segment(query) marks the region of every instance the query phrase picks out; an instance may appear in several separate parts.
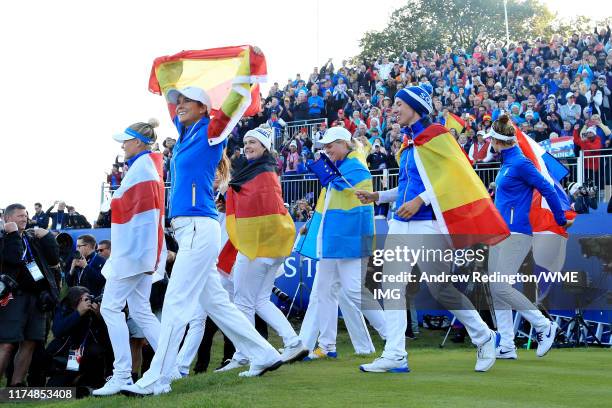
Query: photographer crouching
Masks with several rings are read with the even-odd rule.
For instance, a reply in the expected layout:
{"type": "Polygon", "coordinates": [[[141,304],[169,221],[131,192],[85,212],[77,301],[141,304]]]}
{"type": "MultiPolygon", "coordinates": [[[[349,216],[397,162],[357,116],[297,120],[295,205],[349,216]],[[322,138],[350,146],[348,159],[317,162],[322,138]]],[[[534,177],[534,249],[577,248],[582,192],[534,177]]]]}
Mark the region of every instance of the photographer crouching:
{"type": "Polygon", "coordinates": [[[54,339],[47,347],[47,354],[51,360],[48,365],[50,369],[47,387],[69,387],[76,386],[78,395],[85,396],[89,394],[87,389],[101,387],[105,382],[105,376],[110,369],[110,364],[113,359],[110,344],[106,327],[100,313],[101,296],[94,297],[87,288],[80,286],[70,288],[56,311],[52,328],[54,339]]]}
{"type": "Polygon", "coordinates": [[[597,210],[598,206],[598,196],[599,192],[597,186],[594,185],[593,181],[589,179],[582,185],[575,182],[570,183],[567,188],[569,195],[571,205],[576,213],[581,214],[589,214],[590,209],[597,210]]]}
{"type": "Polygon", "coordinates": [[[58,247],[54,238],[47,230],[40,228],[25,230],[28,219],[26,208],[20,204],[12,204],[7,207],[4,214],[4,223],[0,223],[0,328],[0,378],[4,375],[15,347],[19,347],[14,358],[14,369],[12,377],[7,383],[12,386],[24,386],[24,380],[28,371],[36,344],[45,340],[46,312],[54,309],[59,300],[59,290],[50,266],[56,266],[59,262],[58,247]]]}

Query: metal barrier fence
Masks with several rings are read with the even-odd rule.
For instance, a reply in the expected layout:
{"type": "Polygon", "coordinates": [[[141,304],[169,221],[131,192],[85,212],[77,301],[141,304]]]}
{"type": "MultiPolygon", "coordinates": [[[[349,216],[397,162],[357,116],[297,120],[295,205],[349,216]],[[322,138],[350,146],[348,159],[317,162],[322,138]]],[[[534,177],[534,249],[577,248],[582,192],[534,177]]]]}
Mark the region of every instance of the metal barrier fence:
{"type": "Polygon", "coordinates": [[[584,164],[578,170],[577,181],[584,185],[591,185],[598,188],[599,200],[604,201],[608,201],[612,194],[612,149],[603,149],[605,150],[587,151],[581,151],[578,162],[584,164]]]}
{"type": "MultiPolygon", "coordinates": [[[[590,182],[599,190],[599,201],[608,201],[612,193],[612,154],[604,151],[589,151],[581,153],[579,157],[565,160],[564,161],[570,172],[565,180],[565,184],[574,181],[584,184],[590,182]]],[[[305,199],[314,206],[321,191],[320,181],[312,174],[303,174],[301,175],[283,175],[280,181],[285,203],[292,205],[298,200],[305,199]]],[[[374,191],[396,188],[398,184],[399,169],[389,169],[387,170],[372,170],[374,191]]],[[[494,181],[502,163],[497,162],[478,165],[475,171],[486,187],[494,181]]],[[[101,204],[112,196],[112,191],[107,183],[102,183],[101,204]]],[[[166,183],[166,190],[170,188],[170,183],[166,183]]]]}
{"type": "Polygon", "coordinates": [[[286,122],[286,125],[284,129],[284,132],[279,135],[275,135],[274,142],[274,147],[277,151],[282,146],[283,142],[289,140],[297,134],[299,133],[302,128],[305,128],[307,133],[312,140],[314,140],[314,135],[317,130],[322,123],[328,124],[326,118],[321,119],[315,119],[305,120],[286,122]]]}

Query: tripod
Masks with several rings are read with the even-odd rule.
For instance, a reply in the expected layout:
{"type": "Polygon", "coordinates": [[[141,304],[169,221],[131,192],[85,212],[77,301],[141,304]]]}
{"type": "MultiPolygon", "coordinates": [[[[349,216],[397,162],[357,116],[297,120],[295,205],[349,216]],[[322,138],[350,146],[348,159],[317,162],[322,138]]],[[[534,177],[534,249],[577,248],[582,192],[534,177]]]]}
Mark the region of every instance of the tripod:
{"type": "Polygon", "coordinates": [[[576,309],[575,314],[567,323],[563,328],[568,330],[571,326],[571,333],[566,344],[562,346],[569,347],[579,347],[582,343],[587,348],[589,345],[587,340],[590,336],[598,346],[603,347],[601,340],[597,337],[592,328],[588,325],[584,319],[582,309],[576,309]],[[580,340],[584,337],[584,341],[580,340]]]}
{"type": "MultiPolygon", "coordinates": [[[[482,283],[482,291],[484,295],[484,300],[488,306],[491,317],[493,322],[496,325],[495,311],[491,294],[489,284],[487,283],[482,283]]],[[[454,324],[457,321],[456,316],[453,317],[442,342],[439,345],[440,348],[444,348],[446,342],[449,336],[454,324]]],[[[477,304],[480,305],[480,300],[479,298],[477,304]]],[[[477,291],[473,288],[473,292],[477,291]]]]}
{"type": "Polygon", "coordinates": [[[299,270],[299,281],[294,294],[293,294],[291,303],[286,315],[288,317],[289,317],[294,306],[299,293],[299,303],[301,308],[303,308],[303,291],[304,289],[311,293],[312,289],[307,285],[304,279],[302,266],[301,263],[301,255],[298,253],[296,257],[297,262],[297,266],[299,270]]]}

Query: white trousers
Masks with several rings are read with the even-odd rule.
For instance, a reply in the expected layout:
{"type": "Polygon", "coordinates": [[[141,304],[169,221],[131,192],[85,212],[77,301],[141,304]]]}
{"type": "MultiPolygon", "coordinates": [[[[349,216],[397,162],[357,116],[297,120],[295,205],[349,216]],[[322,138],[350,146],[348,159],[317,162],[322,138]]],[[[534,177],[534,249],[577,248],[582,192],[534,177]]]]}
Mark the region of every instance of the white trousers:
{"type": "MultiPolygon", "coordinates": [[[[428,283],[428,288],[434,298],[456,316],[459,321],[464,325],[474,345],[481,345],[490,339],[490,330],[468,299],[450,283],[428,283]]],[[[385,244],[385,248],[405,247],[411,249],[446,249],[450,246],[445,240],[436,221],[430,220],[402,222],[393,219],[389,224],[389,230],[385,244]]],[[[388,334],[383,356],[392,359],[398,359],[407,355],[405,347],[405,333],[407,326],[407,317],[405,308],[396,307],[400,304],[405,305],[404,290],[400,290],[400,294],[402,298],[399,302],[394,299],[392,307],[385,307],[385,315],[388,334]]],[[[427,262],[417,262],[421,271],[429,274],[440,275],[449,273],[449,265],[438,260],[427,262]]],[[[410,264],[394,262],[391,264],[387,263],[383,267],[383,275],[391,275],[400,272],[411,272],[410,264]],[[395,272],[395,268],[402,269],[395,272]],[[393,270],[388,271],[388,267],[393,270]]],[[[387,286],[383,282],[383,289],[387,286]]]]}
{"type": "MultiPolygon", "coordinates": [[[[529,321],[536,331],[542,331],[548,327],[549,321],[528,298],[508,283],[496,282],[489,284],[494,305],[498,332],[501,336],[500,345],[506,348],[514,348],[514,328],[512,310],[514,309],[529,321]]],[[[490,273],[498,272],[502,275],[515,275],[532,247],[532,236],[519,233],[512,233],[509,237],[496,245],[490,247],[488,267],[490,273]]]]}
{"type": "Polygon", "coordinates": [[[321,259],[318,263],[318,270],[315,278],[314,289],[317,295],[316,302],[316,319],[319,335],[318,342],[320,347],[327,352],[335,351],[336,343],[339,299],[336,295],[334,288],[338,286],[341,292],[340,297],[345,297],[347,301],[342,310],[347,326],[357,330],[350,330],[349,334],[353,343],[359,345],[360,351],[356,348],[356,352],[373,352],[374,350],[363,316],[365,313],[373,326],[377,327],[382,337],[386,337],[386,325],[382,308],[371,310],[364,310],[361,314],[362,268],[367,268],[367,258],[351,258],[349,259],[321,259]],[[345,317],[344,312],[348,312],[345,317]]]}
{"type": "MultiPolygon", "coordinates": [[[[234,303],[245,315],[254,327],[255,323],[255,314],[257,314],[282,337],[285,348],[296,345],[299,339],[294,329],[278,307],[273,304],[270,299],[277,271],[284,260],[283,258],[258,258],[251,260],[239,252],[232,272],[234,287],[234,303]]],[[[234,358],[240,360],[249,358],[237,348],[234,358]]]]}
{"type": "MultiPolygon", "coordinates": [[[[336,304],[335,309],[337,318],[337,309],[339,307],[356,354],[369,354],[375,352],[375,348],[372,341],[363,316],[367,313],[370,323],[384,341],[386,337],[386,325],[384,319],[384,315],[371,310],[364,311],[364,313],[354,304],[350,300],[341,286],[339,280],[331,286],[331,294],[336,300],[336,304]]],[[[315,348],[319,334],[318,309],[318,271],[314,278],[312,291],[310,295],[308,307],[302,323],[299,335],[304,345],[311,351],[315,348]]],[[[337,330],[337,324],[328,320],[331,324],[330,330],[337,330]]]]}
{"type": "Polygon", "coordinates": [[[137,383],[142,386],[148,386],[156,382],[169,383],[176,364],[179,345],[187,324],[197,314],[199,305],[205,313],[210,316],[231,341],[248,356],[252,363],[264,365],[280,360],[280,355],[255,329],[241,312],[230,301],[227,293],[221,285],[219,274],[216,268],[216,261],[220,246],[220,225],[216,220],[206,217],[178,217],[172,221],[179,249],[165,296],[158,347],[149,369],[137,383]]]}
{"type": "Polygon", "coordinates": [[[139,274],[121,279],[110,279],[106,281],[104,294],[100,310],[106,324],[114,354],[114,365],[113,376],[120,378],[131,378],[132,366],[132,359],[129,341],[129,332],[123,310],[127,302],[131,317],[143,331],[146,338],[153,349],[157,350],[157,343],[160,330],[160,322],[152,312],[149,300],[152,283],[152,275],[139,274]]]}
{"type": "MultiPolygon", "coordinates": [[[[193,319],[189,321],[189,326],[184,340],[177,357],[177,368],[181,373],[188,374],[192,363],[196,356],[204,335],[205,327],[207,316],[199,304],[197,310],[193,319]]],[[[233,284],[231,278],[224,273],[218,273],[223,287],[228,293],[231,302],[233,300],[233,284]]]]}

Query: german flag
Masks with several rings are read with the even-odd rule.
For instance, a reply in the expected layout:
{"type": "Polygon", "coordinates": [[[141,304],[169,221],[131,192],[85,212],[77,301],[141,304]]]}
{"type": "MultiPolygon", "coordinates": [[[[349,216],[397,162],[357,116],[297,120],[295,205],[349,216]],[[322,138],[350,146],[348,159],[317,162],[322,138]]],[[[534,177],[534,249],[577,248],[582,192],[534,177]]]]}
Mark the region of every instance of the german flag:
{"type": "Polygon", "coordinates": [[[290,255],[295,237],[295,226],[284,205],[279,180],[275,171],[276,163],[272,156],[267,154],[262,157],[250,163],[233,177],[229,185],[226,201],[226,226],[230,241],[238,251],[252,260],[258,257],[278,258],[290,255]]]}

